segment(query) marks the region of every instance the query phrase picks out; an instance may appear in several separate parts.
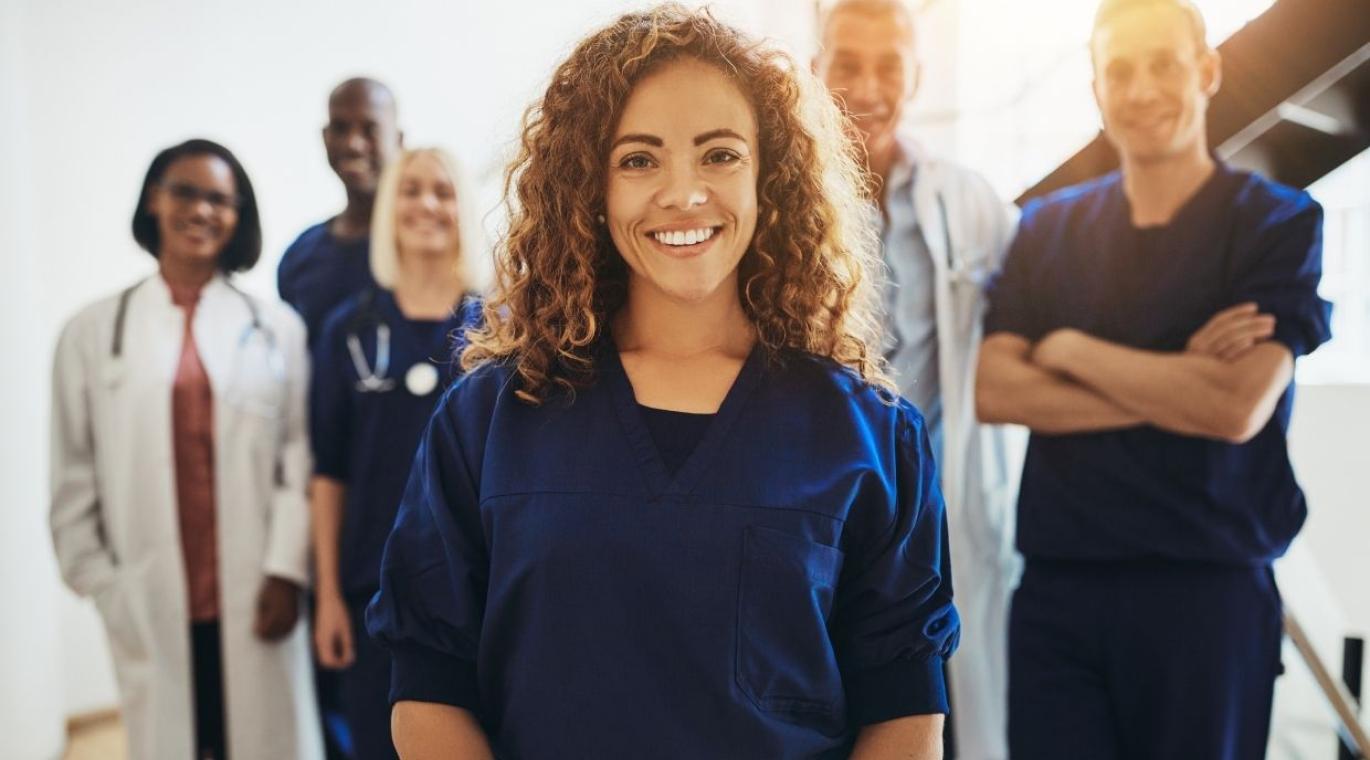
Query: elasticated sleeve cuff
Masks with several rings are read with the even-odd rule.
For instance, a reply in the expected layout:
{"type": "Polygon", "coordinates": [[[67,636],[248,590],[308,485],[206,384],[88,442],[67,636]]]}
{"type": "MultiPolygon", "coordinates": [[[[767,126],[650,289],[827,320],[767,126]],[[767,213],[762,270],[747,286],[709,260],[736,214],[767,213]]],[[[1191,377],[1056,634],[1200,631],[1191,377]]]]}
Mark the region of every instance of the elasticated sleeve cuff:
{"type": "Polygon", "coordinates": [[[854,725],[863,726],[912,715],[946,714],[949,710],[944,671],[945,662],[939,655],[925,660],[901,660],[879,668],[865,670],[848,677],[845,684],[850,721],[854,725]]]}
{"type": "Polygon", "coordinates": [[[1297,359],[1311,352],[1310,343],[1314,347],[1323,341],[1308,341],[1307,334],[1302,325],[1295,323],[1293,317],[1286,321],[1281,314],[1271,339],[1285,345],[1290,351],[1292,356],[1297,359]]]}
{"type": "Polygon", "coordinates": [[[314,475],[325,477],[346,484],[348,480],[347,466],[341,459],[329,456],[330,452],[323,452],[316,449],[314,453],[315,457],[314,464],[314,475]]]}
{"type": "Polygon", "coordinates": [[[445,704],[466,709],[476,714],[479,704],[478,687],[474,665],[470,662],[418,647],[391,648],[392,662],[391,685],[389,697],[391,704],[405,700],[445,704]]]}

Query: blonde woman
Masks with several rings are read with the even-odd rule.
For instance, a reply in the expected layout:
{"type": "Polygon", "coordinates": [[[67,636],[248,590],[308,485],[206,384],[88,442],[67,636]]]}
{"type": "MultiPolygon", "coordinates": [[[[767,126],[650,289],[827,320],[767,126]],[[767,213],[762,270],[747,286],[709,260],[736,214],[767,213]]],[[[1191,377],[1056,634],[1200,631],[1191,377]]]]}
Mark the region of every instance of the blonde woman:
{"type": "Polygon", "coordinates": [[[394,758],[388,725],[389,657],[362,633],[361,614],[377,587],[382,548],[398,507],[407,471],[423,427],[454,372],[454,343],[468,318],[478,315],[478,304],[470,295],[469,261],[482,250],[479,219],[470,211],[473,199],[452,156],[440,149],[408,150],[386,168],[379,182],[371,233],[370,268],[379,288],[364,290],[332,311],[315,346],[310,418],[316,467],[311,492],[318,587],[314,635],[317,658],[324,667],[341,670],[340,701],[355,759],[394,758]]]}
{"type": "Polygon", "coordinates": [[[940,758],[944,659],[955,647],[959,626],[950,595],[943,508],[922,416],[890,393],[880,360],[869,278],[873,252],[857,167],[835,107],[801,66],[700,11],[665,6],[625,16],[585,39],[554,74],[548,92],[528,116],[509,185],[514,195],[510,231],[498,254],[499,286],[463,358],[470,370],[441,403],[424,435],[385,558],[367,625],[394,655],[393,726],[400,754],[409,758],[940,758]]]}

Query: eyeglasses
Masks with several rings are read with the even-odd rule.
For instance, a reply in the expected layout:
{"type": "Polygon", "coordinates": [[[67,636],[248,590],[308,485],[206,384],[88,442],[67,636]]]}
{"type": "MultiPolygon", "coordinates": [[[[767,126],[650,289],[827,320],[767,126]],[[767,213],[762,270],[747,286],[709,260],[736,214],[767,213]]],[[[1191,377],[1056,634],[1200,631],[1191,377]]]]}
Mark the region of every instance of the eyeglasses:
{"type": "Polygon", "coordinates": [[[172,182],[159,185],[165,191],[180,205],[189,206],[201,201],[205,201],[216,211],[238,210],[242,201],[237,195],[226,194],[218,191],[206,190],[187,183],[172,182]]]}

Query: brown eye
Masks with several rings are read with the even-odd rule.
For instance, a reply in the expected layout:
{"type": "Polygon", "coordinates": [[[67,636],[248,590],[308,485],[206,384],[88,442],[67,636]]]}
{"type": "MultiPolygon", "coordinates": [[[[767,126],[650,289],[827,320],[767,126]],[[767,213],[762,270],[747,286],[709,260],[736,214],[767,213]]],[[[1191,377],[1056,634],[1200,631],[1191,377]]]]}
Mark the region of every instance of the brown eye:
{"type": "Polygon", "coordinates": [[[638,170],[650,168],[652,164],[651,160],[647,155],[640,153],[635,153],[623,158],[619,163],[619,168],[623,169],[638,170]]]}
{"type": "Polygon", "coordinates": [[[728,164],[740,160],[740,156],[732,151],[724,149],[718,149],[708,153],[705,158],[705,164],[728,164]]]}
{"type": "Polygon", "coordinates": [[[219,210],[229,210],[237,207],[239,203],[236,197],[217,192],[210,192],[205,194],[206,200],[214,207],[219,210]]]}

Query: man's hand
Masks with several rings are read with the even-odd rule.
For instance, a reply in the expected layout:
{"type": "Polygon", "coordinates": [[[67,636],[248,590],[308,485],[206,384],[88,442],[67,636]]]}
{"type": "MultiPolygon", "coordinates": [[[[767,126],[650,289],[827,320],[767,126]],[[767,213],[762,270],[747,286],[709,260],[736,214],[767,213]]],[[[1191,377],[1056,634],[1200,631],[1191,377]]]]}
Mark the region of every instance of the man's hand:
{"type": "Polygon", "coordinates": [[[289,634],[295,625],[299,615],[299,601],[302,590],[291,581],[269,575],[265,580],[257,596],[254,632],[260,639],[271,642],[282,639],[289,634]]]}
{"type": "Polygon", "coordinates": [[[1073,328],[1059,328],[1046,335],[1033,346],[1030,361],[1043,369],[1064,373],[1070,365],[1070,357],[1084,333],[1073,328]]]}
{"type": "Polygon", "coordinates": [[[352,627],[346,603],[338,593],[319,595],[315,614],[314,639],[317,658],[322,666],[328,669],[340,670],[351,666],[355,657],[352,627]]]}
{"type": "Polygon", "coordinates": [[[1277,319],[1272,315],[1259,313],[1257,303],[1246,302],[1220,311],[1189,338],[1185,352],[1207,355],[1228,362],[1238,359],[1256,344],[1272,337],[1277,319]]]}

